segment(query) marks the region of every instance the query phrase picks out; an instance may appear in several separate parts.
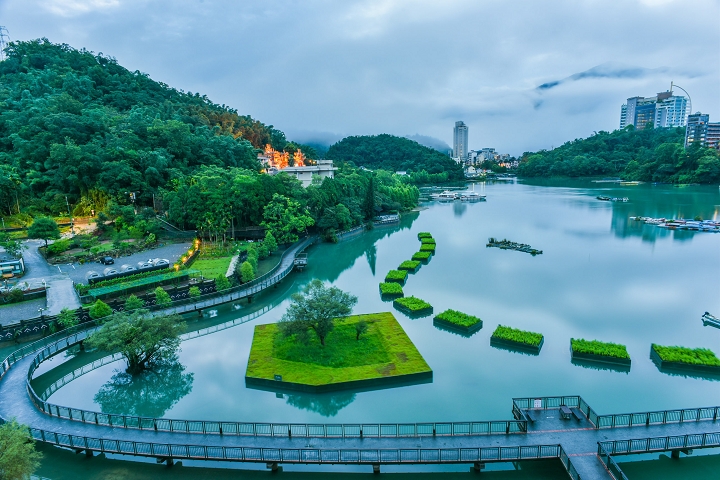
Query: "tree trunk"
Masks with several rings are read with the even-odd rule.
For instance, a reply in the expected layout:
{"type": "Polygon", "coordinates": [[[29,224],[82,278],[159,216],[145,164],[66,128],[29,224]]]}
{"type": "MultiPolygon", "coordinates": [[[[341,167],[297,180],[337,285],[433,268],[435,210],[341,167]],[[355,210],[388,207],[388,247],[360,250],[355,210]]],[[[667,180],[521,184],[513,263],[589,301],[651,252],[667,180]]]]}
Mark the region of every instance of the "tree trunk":
{"type": "Polygon", "coordinates": [[[320,335],[319,336],[320,342],[322,346],[325,346],[325,337],[320,335]]]}

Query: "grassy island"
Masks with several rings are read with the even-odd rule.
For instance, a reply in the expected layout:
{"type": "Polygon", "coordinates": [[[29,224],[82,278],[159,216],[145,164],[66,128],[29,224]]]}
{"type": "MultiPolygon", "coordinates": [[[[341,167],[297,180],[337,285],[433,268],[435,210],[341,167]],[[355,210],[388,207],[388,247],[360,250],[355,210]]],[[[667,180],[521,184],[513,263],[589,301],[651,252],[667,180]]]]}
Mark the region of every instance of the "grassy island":
{"type": "Polygon", "coordinates": [[[571,339],[571,350],[573,359],[607,362],[625,364],[629,365],[631,362],[626,346],[614,343],[602,342],[595,340],[590,341],[582,339],[571,339]]]}
{"type": "Polygon", "coordinates": [[[327,337],[325,347],[321,346],[318,340],[313,336],[305,343],[299,341],[293,336],[284,338],[276,324],[256,325],[246,373],[246,383],[260,387],[292,389],[313,392],[319,392],[350,388],[362,388],[387,385],[400,381],[424,381],[432,378],[432,371],[400,325],[390,312],[351,316],[336,320],[335,328],[327,337]],[[367,330],[357,340],[355,327],[358,322],[367,323],[367,330]]]}
{"type": "Polygon", "coordinates": [[[404,296],[404,293],[402,287],[399,283],[393,282],[385,282],[379,284],[380,292],[382,296],[393,297],[400,297],[404,296]]]}
{"type": "Polygon", "coordinates": [[[436,240],[433,238],[420,238],[421,244],[436,244],[436,240]]]}
{"type": "Polygon", "coordinates": [[[390,270],[385,278],[385,282],[394,282],[404,284],[407,278],[408,274],[407,270],[390,270]]]}
{"type": "Polygon", "coordinates": [[[412,256],[412,260],[419,261],[426,263],[428,262],[432,255],[432,253],[431,252],[423,251],[419,251],[421,252],[417,252],[412,256]]]}
{"type": "Polygon", "coordinates": [[[691,369],[715,373],[720,373],[720,360],[710,349],[699,348],[693,349],[684,347],[672,346],[663,346],[652,344],[651,349],[651,359],[661,368],[674,368],[691,369]]]}
{"type": "Polygon", "coordinates": [[[424,238],[433,238],[430,232],[419,232],[417,236],[419,240],[422,240],[424,238]]]}
{"type": "Polygon", "coordinates": [[[407,260],[402,262],[398,268],[398,270],[404,270],[412,272],[416,272],[419,267],[421,266],[421,262],[416,260],[407,260]]]}
{"type": "Polygon", "coordinates": [[[410,297],[405,297],[394,300],[393,305],[395,308],[411,316],[426,316],[432,314],[434,308],[430,304],[418,298],[412,296],[410,297]]]}
{"type": "Polygon", "coordinates": [[[455,310],[449,309],[434,317],[434,324],[442,326],[452,330],[456,330],[462,333],[474,333],[482,328],[483,323],[481,319],[477,317],[460,312],[455,310]]]}
{"type": "Polygon", "coordinates": [[[544,342],[544,338],[542,334],[512,328],[507,326],[499,325],[493,333],[491,337],[491,344],[513,348],[528,349],[538,354],[544,342]]]}
{"type": "Polygon", "coordinates": [[[420,248],[420,252],[426,252],[433,253],[434,255],[436,248],[436,244],[421,244],[420,248]]]}

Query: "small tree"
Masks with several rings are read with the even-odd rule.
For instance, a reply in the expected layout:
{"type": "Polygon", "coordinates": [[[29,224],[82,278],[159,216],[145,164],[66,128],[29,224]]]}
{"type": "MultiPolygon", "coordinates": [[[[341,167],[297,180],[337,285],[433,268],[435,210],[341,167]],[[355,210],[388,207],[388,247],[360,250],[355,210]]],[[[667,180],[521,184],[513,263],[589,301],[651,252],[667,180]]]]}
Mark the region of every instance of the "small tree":
{"type": "Polygon", "coordinates": [[[227,277],[223,274],[220,274],[216,277],[215,282],[216,290],[219,291],[225,290],[230,288],[231,284],[227,277]]]}
{"type": "Polygon", "coordinates": [[[252,265],[254,270],[257,271],[258,261],[259,257],[259,253],[255,247],[250,247],[247,251],[247,261],[252,265]]]}
{"type": "Polygon", "coordinates": [[[0,232],[0,247],[4,248],[7,253],[11,256],[15,257],[19,257],[23,251],[26,247],[20,240],[12,239],[8,234],[4,232],[0,232]]]}
{"type": "Polygon", "coordinates": [[[195,286],[189,287],[188,294],[191,298],[195,298],[200,296],[201,294],[199,287],[195,286]]]}
{"type": "Polygon", "coordinates": [[[268,231],[263,242],[263,243],[268,249],[269,253],[273,253],[278,247],[277,242],[274,236],[271,231],[268,231]]]}
{"type": "Polygon", "coordinates": [[[110,306],[98,298],[89,309],[89,314],[92,319],[95,320],[105,317],[113,313],[113,312],[110,306]]]}
{"type": "Polygon", "coordinates": [[[78,324],[78,319],[74,310],[70,310],[69,308],[63,308],[58,315],[58,319],[57,320],[60,325],[64,328],[69,328],[74,326],[78,324]]]}
{"type": "Polygon", "coordinates": [[[124,307],[125,311],[129,311],[144,307],[144,301],[132,293],[126,300],[124,307]]]}
{"type": "Polygon", "coordinates": [[[53,219],[46,217],[37,217],[27,231],[29,238],[36,239],[41,239],[45,241],[45,247],[47,248],[49,239],[60,239],[60,233],[58,225],[53,219]]]}
{"type": "Polygon", "coordinates": [[[178,315],[165,315],[153,316],[146,310],[140,309],[132,312],[122,313],[106,323],[100,330],[89,337],[86,344],[90,347],[105,351],[119,351],[127,361],[127,372],[134,375],[143,371],[154,363],[163,359],[173,358],[179,347],[180,342],[179,335],[184,330],[185,326],[178,315]]]}
{"type": "Polygon", "coordinates": [[[356,338],[356,340],[359,340],[361,335],[365,333],[368,329],[368,325],[366,321],[362,320],[355,324],[356,338]]]}
{"type": "Polygon", "coordinates": [[[255,271],[252,265],[247,261],[242,263],[240,270],[241,281],[244,283],[247,283],[255,278],[255,271]]]}
{"type": "Polygon", "coordinates": [[[326,336],[334,329],[334,319],[349,315],[358,298],[335,287],[325,287],[320,279],[315,279],[308,284],[302,292],[296,293],[291,296],[291,304],[279,324],[281,331],[285,336],[298,335],[300,340],[304,341],[309,330],[313,330],[324,347],[326,336]]]}
{"type": "Polygon", "coordinates": [[[35,450],[35,444],[27,426],[19,424],[14,418],[7,423],[0,425],[0,477],[4,480],[23,480],[30,477],[39,466],[39,462],[43,455],[35,450]]]}
{"type": "Polygon", "coordinates": [[[154,291],[157,306],[166,307],[171,305],[172,301],[168,293],[161,287],[157,287],[154,291]]]}

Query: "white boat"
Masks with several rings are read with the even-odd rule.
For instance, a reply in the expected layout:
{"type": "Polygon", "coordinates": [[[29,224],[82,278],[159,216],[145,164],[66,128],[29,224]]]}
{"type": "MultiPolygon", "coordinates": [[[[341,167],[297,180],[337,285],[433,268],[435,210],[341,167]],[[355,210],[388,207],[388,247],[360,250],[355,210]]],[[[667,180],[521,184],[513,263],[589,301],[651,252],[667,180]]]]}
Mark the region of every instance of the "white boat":
{"type": "Polygon", "coordinates": [[[460,198],[458,194],[454,192],[447,190],[446,190],[441,193],[437,194],[432,194],[431,197],[432,198],[436,200],[443,201],[452,201],[456,200],[460,198]]]}
{"type": "Polygon", "coordinates": [[[469,192],[465,192],[460,194],[460,200],[463,201],[481,201],[486,199],[486,196],[473,191],[469,192]]]}

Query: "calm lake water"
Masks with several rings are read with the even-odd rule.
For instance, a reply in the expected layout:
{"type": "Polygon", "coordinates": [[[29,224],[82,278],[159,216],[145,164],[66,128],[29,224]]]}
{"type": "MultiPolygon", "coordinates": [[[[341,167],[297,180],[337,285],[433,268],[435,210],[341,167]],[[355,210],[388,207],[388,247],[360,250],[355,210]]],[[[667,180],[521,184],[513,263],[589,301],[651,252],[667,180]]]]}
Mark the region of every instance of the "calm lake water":
{"type": "MultiPolygon", "coordinates": [[[[700,318],[705,310],[720,316],[720,234],[671,231],[629,220],[629,216],[720,218],[720,191],[718,187],[624,186],[583,182],[562,182],[477,184],[475,189],[488,196],[486,203],[429,203],[423,211],[404,216],[400,226],[383,227],[337,244],[322,244],[309,249],[309,267],[252,302],[220,307],[215,317],[188,321],[189,330],[225,323],[261,311],[266,312],[251,321],[183,342],[178,365],[169,367],[162,375],[128,383],[122,374],[123,362],[111,362],[72,381],[50,397],[50,402],[79,408],[173,418],[270,422],[412,422],[511,419],[511,397],[580,394],[600,414],[715,405],[720,397],[720,378],[678,376],[660,372],[649,358],[651,343],[709,348],[720,355],[720,330],[702,326],[700,318]],[[287,307],[289,295],[316,277],[354,294],[360,299],[354,313],[392,311],[435,373],[432,383],[370,391],[315,395],[263,391],[246,387],[244,378],[254,325],[278,321],[287,307]],[[388,272],[419,249],[417,232],[430,231],[437,240],[437,255],[408,280],[403,290],[433,304],[436,313],[451,308],[478,316],[485,322],[482,330],[468,338],[435,328],[431,317],[410,319],[379,298],[378,284],[388,272]],[[625,343],[633,360],[629,373],[571,364],[569,346],[571,337],[625,343]],[[498,324],[539,332],[546,338],[538,357],[490,347],[490,336],[498,324]],[[538,256],[486,247],[489,236],[528,244],[544,252],[538,256]],[[596,195],[630,197],[628,204],[597,201],[596,195]]],[[[88,361],[91,354],[60,357],[39,371],[38,390],[88,361]]]]}

